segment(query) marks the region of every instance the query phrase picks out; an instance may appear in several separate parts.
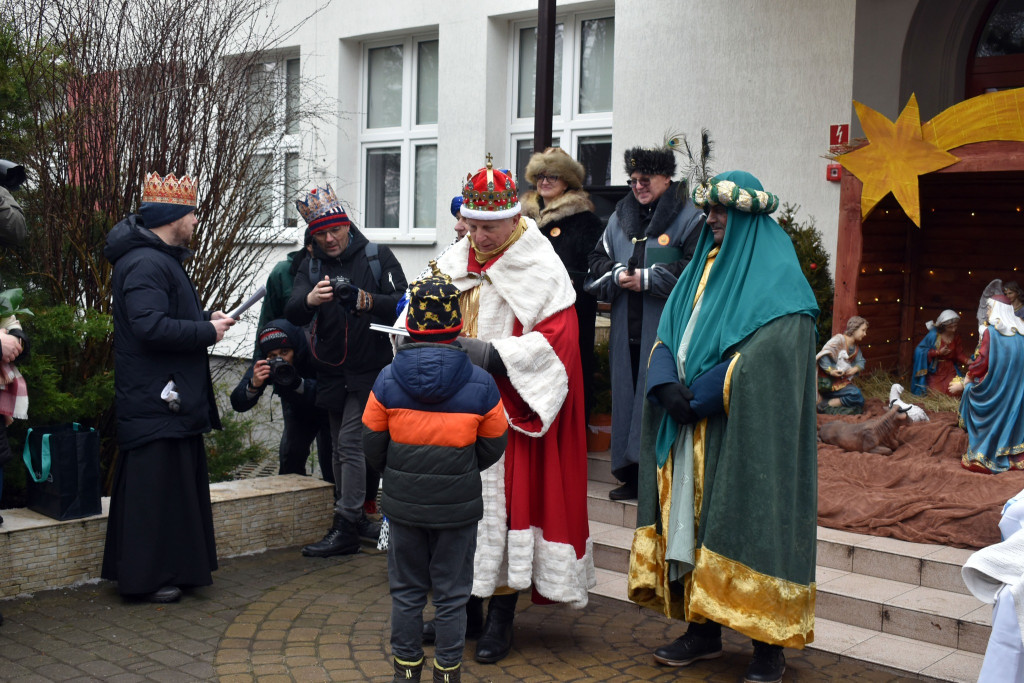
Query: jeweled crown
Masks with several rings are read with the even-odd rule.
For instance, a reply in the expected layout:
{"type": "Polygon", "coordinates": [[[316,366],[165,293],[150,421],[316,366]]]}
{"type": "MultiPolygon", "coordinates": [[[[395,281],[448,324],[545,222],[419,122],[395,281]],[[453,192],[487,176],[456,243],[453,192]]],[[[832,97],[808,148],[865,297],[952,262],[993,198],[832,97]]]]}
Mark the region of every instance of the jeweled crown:
{"type": "Polygon", "coordinates": [[[145,178],[141,202],[172,204],[192,206],[197,206],[197,182],[188,175],[183,175],[179,180],[173,173],[163,177],[155,172],[151,172],[145,178]]]}

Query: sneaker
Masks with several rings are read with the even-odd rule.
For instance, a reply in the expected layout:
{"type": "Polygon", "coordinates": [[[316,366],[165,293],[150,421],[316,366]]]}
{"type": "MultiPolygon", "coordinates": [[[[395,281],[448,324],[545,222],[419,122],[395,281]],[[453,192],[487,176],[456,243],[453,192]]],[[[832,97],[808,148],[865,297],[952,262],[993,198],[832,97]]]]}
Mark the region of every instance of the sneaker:
{"type": "Polygon", "coordinates": [[[703,638],[687,633],[671,643],[661,647],[654,651],[654,658],[656,662],[668,666],[680,667],[687,666],[696,661],[713,659],[722,656],[722,644],[720,638],[703,638]]]}
{"type": "Polygon", "coordinates": [[[785,670],[785,659],[782,646],[772,645],[758,641],[754,641],[754,656],[748,668],[744,678],[744,683],[778,683],[782,680],[785,670]]]}

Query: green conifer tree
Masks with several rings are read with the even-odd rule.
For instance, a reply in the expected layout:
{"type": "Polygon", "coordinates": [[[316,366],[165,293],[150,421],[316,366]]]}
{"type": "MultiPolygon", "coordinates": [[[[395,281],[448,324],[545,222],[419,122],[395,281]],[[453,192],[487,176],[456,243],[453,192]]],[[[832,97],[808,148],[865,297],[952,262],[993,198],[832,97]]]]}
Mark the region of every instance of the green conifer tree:
{"type": "Polygon", "coordinates": [[[813,217],[804,223],[797,222],[796,215],[800,207],[784,203],[782,211],[776,220],[791,238],[803,273],[814,293],[820,312],[817,324],[819,344],[831,337],[833,304],[834,298],[834,284],[830,269],[830,257],[822,243],[820,231],[816,229],[813,217]]]}

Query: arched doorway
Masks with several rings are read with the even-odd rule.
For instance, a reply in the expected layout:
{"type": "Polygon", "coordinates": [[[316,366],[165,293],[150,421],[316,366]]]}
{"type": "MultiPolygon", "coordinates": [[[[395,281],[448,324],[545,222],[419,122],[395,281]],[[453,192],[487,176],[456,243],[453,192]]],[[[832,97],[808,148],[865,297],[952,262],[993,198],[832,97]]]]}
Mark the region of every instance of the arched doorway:
{"type": "Polygon", "coordinates": [[[989,5],[977,29],[966,66],[965,97],[969,98],[988,92],[1024,86],[1024,0],[993,0],[989,5]]]}

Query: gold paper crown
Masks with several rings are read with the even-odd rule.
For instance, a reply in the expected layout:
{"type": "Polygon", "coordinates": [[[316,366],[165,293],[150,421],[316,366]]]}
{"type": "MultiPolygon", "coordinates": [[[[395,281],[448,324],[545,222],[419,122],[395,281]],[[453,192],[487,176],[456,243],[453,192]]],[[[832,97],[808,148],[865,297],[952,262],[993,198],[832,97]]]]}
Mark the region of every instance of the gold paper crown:
{"type": "Polygon", "coordinates": [[[165,178],[155,172],[151,172],[145,177],[142,196],[142,202],[171,204],[193,206],[197,206],[197,184],[190,176],[184,175],[179,179],[173,174],[168,174],[165,178]]]}
{"type": "Polygon", "coordinates": [[[307,193],[305,199],[296,200],[295,205],[307,225],[323,216],[334,213],[345,213],[330,184],[323,187],[315,187],[307,193]]]}

